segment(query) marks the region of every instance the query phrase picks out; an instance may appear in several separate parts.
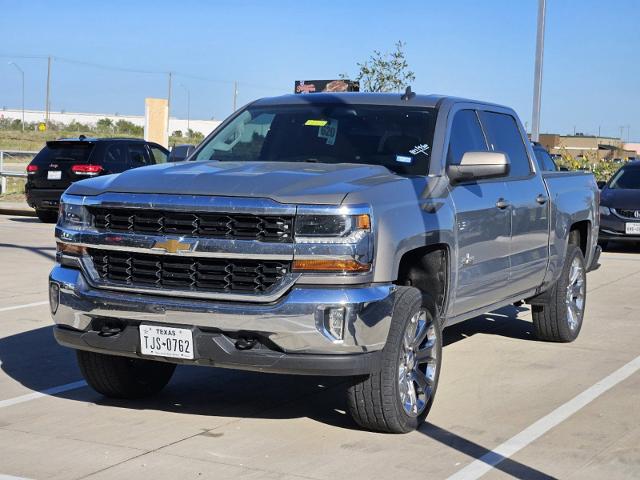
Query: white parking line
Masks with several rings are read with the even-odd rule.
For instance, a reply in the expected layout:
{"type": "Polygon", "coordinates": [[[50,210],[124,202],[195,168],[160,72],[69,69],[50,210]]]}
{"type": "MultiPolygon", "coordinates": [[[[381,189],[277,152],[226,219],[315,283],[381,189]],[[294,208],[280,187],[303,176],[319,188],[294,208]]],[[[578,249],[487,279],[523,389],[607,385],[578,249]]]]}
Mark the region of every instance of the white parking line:
{"type": "Polygon", "coordinates": [[[4,408],[10,406],[26,402],[47,396],[81,388],[88,384],[84,381],[78,381],[54,387],[40,391],[0,401],[0,408],[4,408]]]}
{"type": "Polygon", "coordinates": [[[48,301],[41,301],[43,302],[38,302],[26,304],[0,308],[0,312],[15,310],[19,309],[32,307],[45,305],[49,303],[48,301]]]}
{"type": "Polygon", "coordinates": [[[31,480],[25,477],[20,477],[9,475],[0,474],[0,480],[31,480]]]}
{"type": "Polygon", "coordinates": [[[610,389],[629,377],[640,369],[640,355],[633,360],[570,400],[494,449],[471,463],[448,478],[448,480],[476,480],[488,472],[495,466],[516,453],[574,414],[610,389]]]}

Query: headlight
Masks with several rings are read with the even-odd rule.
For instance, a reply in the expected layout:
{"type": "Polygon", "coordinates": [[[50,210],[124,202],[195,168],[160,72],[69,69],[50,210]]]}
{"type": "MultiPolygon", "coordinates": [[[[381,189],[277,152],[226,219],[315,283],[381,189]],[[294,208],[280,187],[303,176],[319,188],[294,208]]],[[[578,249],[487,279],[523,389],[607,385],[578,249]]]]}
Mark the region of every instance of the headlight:
{"type": "Polygon", "coordinates": [[[599,214],[602,216],[607,216],[612,214],[611,210],[609,207],[603,206],[599,206],[599,214]]]}
{"type": "Polygon", "coordinates": [[[339,239],[343,239],[358,231],[369,231],[371,227],[370,217],[366,214],[358,215],[301,215],[296,218],[295,225],[295,237],[306,237],[305,241],[320,237],[325,241],[329,241],[339,239]]]}
{"type": "Polygon", "coordinates": [[[295,220],[294,231],[294,237],[296,244],[292,271],[297,272],[322,273],[363,273],[371,271],[373,259],[373,245],[371,216],[367,213],[356,213],[364,208],[353,209],[343,208],[327,208],[327,213],[313,211],[307,212],[301,210],[295,220]]]}
{"type": "Polygon", "coordinates": [[[86,228],[90,226],[90,216],[86,208],[82,204],[82,199],[68,196],[64,196],[61,200],[58,222],[58,226],[65,229],[78,230],[86,228]]]}

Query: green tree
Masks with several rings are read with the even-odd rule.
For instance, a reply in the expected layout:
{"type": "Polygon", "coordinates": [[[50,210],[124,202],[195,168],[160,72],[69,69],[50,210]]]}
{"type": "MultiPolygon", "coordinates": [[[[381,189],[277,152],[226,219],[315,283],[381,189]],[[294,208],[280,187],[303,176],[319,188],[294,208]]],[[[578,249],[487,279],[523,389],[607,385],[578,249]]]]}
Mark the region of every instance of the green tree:
{"type": "Polygon", "coordinates": [[[183,136],[183,132],[180,130],[176,130],[170,135],[176,137],[181,137],[183,136]]]}
{"type": "Polygon", "coordinates": [[[114,125],[112,120],[108,118],[101,118],[103,119],[99,119],[96,123],[96,126],[97,130],[101,131],[105,131],[112,130],[114,125]]]}
{"type": "Polygon", "coordinates": [[[143,127],[138,126],[131,122],[123,119],[121,119],[116,122],[115,127],[117,133],[123,134],[127,134],[132,135],[139,136],[143,134],[143,127]]]}
{"type": "MultiPolygon", "coordinates": [[[[395,45],[395,50],[391,52],[382,52],[375,50],[368,60],[362,63],[356,63],[359,71],[354,79],[360,82],[361,91],[374,92],[383,92],[400,91],[416,79],[414,72],[410,70],[404,51],[405,43],[399,40],[395,45]]],[[[342,73],[341,78],[348,77],[342,73]]]]}

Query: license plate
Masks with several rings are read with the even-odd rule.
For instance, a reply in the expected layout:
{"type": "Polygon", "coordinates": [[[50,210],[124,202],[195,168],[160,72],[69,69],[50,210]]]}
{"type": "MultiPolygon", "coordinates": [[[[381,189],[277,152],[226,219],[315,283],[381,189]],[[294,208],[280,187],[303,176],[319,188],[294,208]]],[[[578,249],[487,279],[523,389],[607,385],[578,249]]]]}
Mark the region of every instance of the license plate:
{"type": "Polygon", "coordinates": [[[47,174],[47,179],[50,180],[60,180],[61,178],[61,171],[48,171],[47,174]]]}
{"type": "Polygon", "coordinates": [[[186,329],[160,326],[144,325],[139,326],[141,354],[174,358],[189,359],[194,359],[192,330],[186,329]]]}
{"type": "Polygon", "coordinates": [[[625,226],[625,233],[628,234],[636,235],[640,235],[640,223],[626,223],[625,226]]]}

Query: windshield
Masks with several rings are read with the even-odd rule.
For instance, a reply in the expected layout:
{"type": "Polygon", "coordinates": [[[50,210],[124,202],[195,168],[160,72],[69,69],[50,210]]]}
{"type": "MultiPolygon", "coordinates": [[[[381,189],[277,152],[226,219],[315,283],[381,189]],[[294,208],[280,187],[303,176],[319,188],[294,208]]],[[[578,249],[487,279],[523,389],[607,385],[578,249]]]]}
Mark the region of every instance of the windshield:
{"type": "Polygon", "coordinates": [[[613,189],[640,189],[640,168],[623,168],[618,171],[614,176],[608,186],[608,188],[613,189]]]}
{"type": "Polygon", "coordinates": [[[194,160],[311,162],[326,163],[348,163],[382,165],[399,174],[416,175],[426,175],[428,166],[437,111],[433,108],[357,105],[291,105],[286,106],[248,107],[214,136],[206,140],[194,160]]]}

